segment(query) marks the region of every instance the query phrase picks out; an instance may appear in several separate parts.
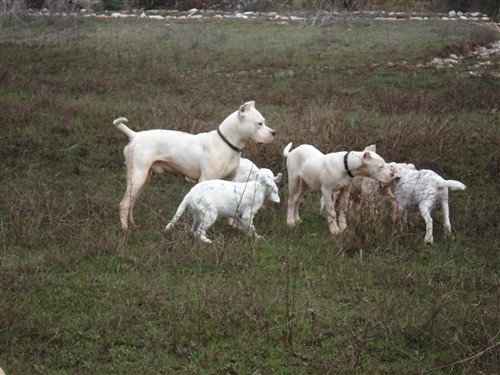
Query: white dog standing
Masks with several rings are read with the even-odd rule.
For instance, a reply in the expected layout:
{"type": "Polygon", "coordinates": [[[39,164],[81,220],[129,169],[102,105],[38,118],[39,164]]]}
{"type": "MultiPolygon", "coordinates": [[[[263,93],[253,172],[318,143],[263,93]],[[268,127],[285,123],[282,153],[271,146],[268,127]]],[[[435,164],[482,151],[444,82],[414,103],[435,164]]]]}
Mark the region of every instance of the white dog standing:
{"type": "Polygon", "coordinates": [[[266,198],[273,202],[279,203],[278,187],[275,182],[273,173],[269,169],[261,168],[258,173],[255,180],[247,182],[234,182],[222,180],[211,180],[198,183],[188,192],[179,206],[173,218],[164,230],[171,230],[186,210],[190,210],[193,216],[193,221],[191,227],[191,232],[205,243],[212,243],[206,236],[206,232],[215,222],[220,217],[233,218],[238,228],[256,236],[253,219],[256,214],[263,204],[266,198]]]}
{"type": "MultiPolygon", "coordinates": [[[[234,182],[245,182],[249,181],[256,180],[259,173],[260,169],[257,165],[250,160],[246,158],[241,158],[235,177],[231,180],[234,182]]],[[[278,173],[277,175],[273,175],[275,183],[278,184],[282,181],[282,173],[278,173]]]]}
{"type": "Polygon", "coordinates": [[[394,169],[399,177],[394,180],[392,189],[396,200],[399,213],[399,221],[401,230],[403,230],[407,223],[407,214],[409,206],[412,204],[418,205],[420,213],[426,224],[426,231],[424,241],[429,244],[433,244],[433,221],[431,216],[431,212],[436,203],[440,202],[442,209],[445,233],[449,238],[451,235],[451,225],[449,217],[448,189],[455,190],[465,190],[466,186],[461,182],[454,180],[445,180],[434,171],[425,169],[419,170],[415,169],[413,164],[405,164],[392,162],[388,165],[394,169]]]}
{"type": "Polygon", "coordinates": [[[287,211],[287,226],[294,226],[300,222],[299,207],[308,188],[314,191],[322,191],[322,205],[327,216],[330,232],[336,236],[347,228],[346,215],[346,209],[350,186],[354,176],[363,176],[370,177],[382,182],[390,182],[395,174],[386,164],[383,158],[374,152],[366,151],[339,152],[324,154],[311,145],[302,145],[290,151],[292,143],[288,143],[283,152],[283,156],[287,158],[288,181],[289,193],[287,211]],[[338,220],[336,210],[337,206],[339,211],[338,220]]]}
{"type": "Polygon", "coordinates": [[[138,132],[133,131],[123,124],[128,120],[122,117],[114,120],[113,124],[128,136],[129,142],[124,149],[127,186],[125,194],[120,204],[120,219],[124,230],[128,230],[130,225],[134,225],[133,208],[135,202],[146,186],[153,171],[159,173],[166,171],[175,172],[185,176],[194,181],[203,181],[213,179],[226,179],[231,180],[234,176],[240,160],[240,152],[247,142],[252,141],[259,143],[269,143],[273,141],[275,135],[275,131],[266,126],[264,117],[255,107],[255,102],[251,101],[244,104],[236,111],[228,116],[215,131],[193,134],[178,131],[157,129],[138,132]]]}
{"type": "MultiPolygon", "coordinates": [[[[241,157],[240,162],[237,169],[236,174],[232,180],[234,182],[244,182],[251,181],[257,179],[257,176],[260,169],[257,165],[250,160],[246,158],[241,157]]],[[[278,173],[278,174],[274,176],[274,181],[278,184],[282,181],[282,173],[278,173]]],[[[197,183],[196,182],[186,177],[186,181],[193,183],[197,183]]]]}

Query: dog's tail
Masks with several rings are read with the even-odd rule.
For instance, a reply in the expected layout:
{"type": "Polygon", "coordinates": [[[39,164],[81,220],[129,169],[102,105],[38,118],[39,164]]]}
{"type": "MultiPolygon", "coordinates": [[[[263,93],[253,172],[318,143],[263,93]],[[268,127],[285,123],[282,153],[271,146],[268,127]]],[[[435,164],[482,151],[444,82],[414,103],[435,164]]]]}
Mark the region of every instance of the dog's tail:
{"type": "Polygon", "coordinates": [[[136,135],[136,132],[127,127],[124,123],[126,123],[128,122],[127,118],[123,117],[119,117],[113,121],[113,125],[117,127],[120,130],[125,133],[130,140],[136,135]]]}
{"type": "Polygon", "coordinates": [[[167,225],[165,228],[165,231],[171,230],[182,216],[188,206],[189,199],[189,194],[187,194],[182,201],[172,219],[167,225]]]}
{"type": "Polygon", "coordinates": [[[466,185],[458,181],[454,180],[445,180],[445,186],[451,190],[464,190],[466,189],[466,185]]]}
{"type": "Polygon", "coordinates": [[[291,142],[284,148],[283,152],[283,155],[285,158],[288,157],[290,150],[292,146],[292,142],[291,142]]]}

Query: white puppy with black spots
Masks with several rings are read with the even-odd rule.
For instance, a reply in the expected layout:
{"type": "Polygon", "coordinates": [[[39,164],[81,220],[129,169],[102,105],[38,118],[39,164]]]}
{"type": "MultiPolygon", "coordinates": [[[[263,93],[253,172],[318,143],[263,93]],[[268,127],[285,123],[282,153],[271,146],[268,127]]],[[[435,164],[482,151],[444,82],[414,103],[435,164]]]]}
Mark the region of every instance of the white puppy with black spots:
{"type": "Polygon", "coordinates": [[[413,164],[396,163],[392,162],[387,164],[395,171],[397,176],[391,184],[393,194],[397,203],[398,213],[398,218],[401,231],[407,224],[407,218],[408,208],[413,204],[418,205],[420,213],[426,224],[426,229],[424,241],[429,244],[433,244],[433,221],[430,213],[438,201],[441,204],[444,224],[445,235],[451,238],[451,225],[449,215],[448,190],[465,190],[466,186],[461,182],[454,180],[446,180],[432,170],[425,169],[417,170],[413,164]]]}
{"type": "Polygon", "coordinates": [[[200,182],[188,192],[179,206],[173,218],[164,229],[171,230],[183,214],[187,208],[192,213],[193,219],[190,231],[203,242],[208,243],[213,242],[206,237],[206,232],[215,222],[220,217],[232,218],[239,229],[257,237],[253,221],[254,217],[266,199],[279,204],[278,188],[274,180],[274,175],[269,169],[261,168],[258,172],[255,180],[244,182],[236,182],[221,180],[212,180],[200,182]]]}
{"type": "Polygon", "coordinates": [[[127,118],[121,117],[112,122],[116,127],[127,135],[129,142],[124,148],[127,188],[120,205],[120,218],[123,229],[127,230],[134,224],[133,211],[134,204],[148,183],[153,171],[159,173],[166,171],[178,173],[194,181],[202,181],[214,179],[232,180],[235,175],[240,161],[240,153],[246,143],[252,141],[256,143],[269,143],[273,141],[276,132],[265,125],[265,119],[255,107],[255,101],[245,102],[237,111],[231,114],[220,124],[216,130],[195,134],[172,130],[157,129],[135,132],[126,126],[127,118]]]}

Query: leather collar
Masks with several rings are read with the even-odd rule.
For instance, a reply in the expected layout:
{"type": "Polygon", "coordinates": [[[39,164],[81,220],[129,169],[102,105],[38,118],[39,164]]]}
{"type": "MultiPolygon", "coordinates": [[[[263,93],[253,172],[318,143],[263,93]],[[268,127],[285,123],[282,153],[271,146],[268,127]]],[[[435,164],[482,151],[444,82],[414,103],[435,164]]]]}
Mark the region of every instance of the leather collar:
{"type": "Polygon", "coordinates": [[[225,138],[218,126],[217,131],[218,134],[224,142],[232,149],[237,152],[240,153],[242,152],[242,149],[240,149],[235,146],[225,138]]]}
{"type": "Polygon", "coordinates": [[[350,152],[351,151],[347,152],[344,156],[344,166],[347,173],[350,177],[354,177],[354,176],[350,170],[349,171],[348,162],[348,156],[350,152]]]}

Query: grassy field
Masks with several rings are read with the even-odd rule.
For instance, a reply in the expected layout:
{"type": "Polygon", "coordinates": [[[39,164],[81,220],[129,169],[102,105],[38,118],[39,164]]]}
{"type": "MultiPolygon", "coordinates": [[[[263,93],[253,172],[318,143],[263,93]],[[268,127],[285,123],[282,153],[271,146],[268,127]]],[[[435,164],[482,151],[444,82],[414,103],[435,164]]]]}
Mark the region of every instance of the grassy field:
{"type": "Polygon", "coordinates": [[[433,374],[497,374],[500,360],[499,151],[499,56],[476,77],[468,73],[478,61],[469,56],[453,69],[421,67],[434,58],[463,53],[496,40],[500,36],[486,27],[470,23],[420,22],[345,24],[319,28],[303,25],[222,21],[169,24],[144,20],[65,19],[49,18],[2,24],[0,46],[0,363],[6,374],[433,374]],[[263,166],[285,173],[282,150],[288,142],[313,144],[322,151],[359,150],[372,143],[387,161],[411,162],[467,184],[467,191],[449,193],[454,239],[445,240],[439,210],[435,211],[435,243],[431,247],[423,244],[424,224],[415,214],[407,234],[394,231],[387,206],[374,218],[366,211],[351,217],[349,230],[339,238],[330,236],[325,219],[319,215],[319,195],[307,193],[300,226],[287,230],[285,223],[286,184],[281,187],[282,204],[267,204],[256,217],[256,228],[265,239],[254,241],[219,221],[209,233],[215,244],[203,245],[186,234],[187,220],[170,234],[162,231],[191,185],[178,176],[156,174],[134,209],[139,228],[124,234],[119,224],[118,205],[126,188],[122,151],[127,139],[111,125],[115,117],[126,116],[132,129],[169,128],[192,132],[211,131],[244,101],[252,100],[278,135],[271,145],[248,145],[242,155],[263,166]]]}

